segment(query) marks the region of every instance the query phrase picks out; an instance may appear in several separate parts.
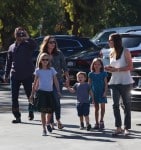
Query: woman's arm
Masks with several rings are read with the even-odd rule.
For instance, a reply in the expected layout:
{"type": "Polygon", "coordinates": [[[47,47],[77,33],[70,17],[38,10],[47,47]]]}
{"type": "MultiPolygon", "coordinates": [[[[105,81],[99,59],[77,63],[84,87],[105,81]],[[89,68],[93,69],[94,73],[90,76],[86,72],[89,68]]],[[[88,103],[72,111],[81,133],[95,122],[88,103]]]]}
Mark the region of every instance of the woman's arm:
{"type": "Polygon", "coordinates": [[[70,93],[75,93],[75,92],[74,88],[73,88],[69,86],[67,88],[70,93]]]}
{"type": "Polygon", "coordinates": [[[53,81],[56,87],[57,91],[57,92],[61,97],[61,94],[59,84],[58,80],[55,74],[53,77],[53,81]]]}
{"type": "Polygon", "coordinates": [[[123,67],[117,68],[110,66],[106,66],[105,69],[106,71],[111,72],[115,72],[128,71],[132,71],[133,67],[132,59],[130,51],[126,49],[124,52],[125,56],[124,54],[127,65],[123,67]]]}

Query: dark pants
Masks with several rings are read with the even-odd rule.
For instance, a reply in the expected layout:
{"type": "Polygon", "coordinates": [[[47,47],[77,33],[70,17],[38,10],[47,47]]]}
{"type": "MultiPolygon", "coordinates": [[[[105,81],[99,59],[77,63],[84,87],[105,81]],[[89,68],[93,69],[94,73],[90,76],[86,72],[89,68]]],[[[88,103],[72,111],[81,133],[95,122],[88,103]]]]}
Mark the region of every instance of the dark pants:
{"type": "MultiPolygon", "coordinates": [[[[56,120],[60,120],[61,116],[61,109],[60,100],[60,96],[59,96],[56,88],[54,84],[53,89],[53,90],[55,101],[55,110],[54,110],[56,120]]],[[[62,92],[63,85],[63,81],[62,80],[58,80],[61,92],[62,92]]],[[[53,114],[51,119],[51,123],[55,122],[54,121],[54,115],[53,117],[54,114],[53,114]]]]}
{"type": "Polygon", "coordinates": [[[122,123],[121,119],[120,108],[119,109],[120,103],[120,98],[121,96],[124,107],[124,128],[126,129],[130,129],[131,127],[131,97],[130,93],[132,88],[132,85],[131,84],[125,85],[117,84],[119,85],[112,85],[111,88],[111,93],[113,100],[113,108],[115,120],[115,126],[117,127],[121,127],[122,123]]]}
{"type": "Polygon", "coordinates": [[[19,92],[21,84],[23,85],[27,98],[29,98],[32,90],[32,83],[33,79],[32,76],[29,77],[23,80],[18,80],[13,77],[11,77],[11,84],[12,100],[12,112],[15,118],[20,118],[21,116],[21,114],[19,110],[19,100],[18,102],[19,92]]]}

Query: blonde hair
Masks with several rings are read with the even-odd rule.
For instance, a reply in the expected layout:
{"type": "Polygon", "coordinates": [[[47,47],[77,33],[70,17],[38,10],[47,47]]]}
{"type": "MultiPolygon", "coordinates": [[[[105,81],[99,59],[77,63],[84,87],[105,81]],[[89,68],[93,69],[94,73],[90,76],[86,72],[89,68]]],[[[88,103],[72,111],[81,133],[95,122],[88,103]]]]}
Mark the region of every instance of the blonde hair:
{"type": "Polygon", "coordinates": [[[86,72],[80,71],[76,74],[77,79],[80,74],[84,76],[86,79],[87,77],[87,76],[86,72]]]}
{"type": "Polygon", "coordinates": [[[50,68],[51,64],[50,62],[49,55],[46,53],[41,53],[38,60],[37,65],[37,67],[41,69],[42,67],[42,63],[41,62],[43,57],[45,56],[49,59],[48,60],[47,68],[50,68]]]}

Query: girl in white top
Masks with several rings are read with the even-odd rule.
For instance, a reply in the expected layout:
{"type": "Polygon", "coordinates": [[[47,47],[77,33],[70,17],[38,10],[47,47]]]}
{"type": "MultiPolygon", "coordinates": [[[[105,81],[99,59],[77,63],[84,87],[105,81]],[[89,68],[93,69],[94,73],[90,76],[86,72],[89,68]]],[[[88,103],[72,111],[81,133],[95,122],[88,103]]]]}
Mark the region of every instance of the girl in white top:
{"type": "Polygon", "coordinates": [[[37,107],[38,111],[41,112],[41,118],[43,129],[43,135],[45,136],[47,133],[47,131],[52,132],[52,129],[50,125],[50,121],[52,114],[54,110],[54,103],[53,86],[53,82],[55,85],[57,90],[59,95],[60,95],[59,83],[58,82],[56,75],[57,74],[56,70],[52,67],[50,67],[50,62],[48,54],[44,53],[42,53],[39,58],[38,65],[38,66],[35,70],[35,76],[33,85],[32,90],[32,91],[30,98],[31,103],[33,98],[33,97],[36,91],[37,91],[38,104],[37,107]],[[47,125],[47,129],[46,131],[46,124],[47,125]]]}
{"type": "Polygon", "coordinates": [[[111,34],[109,37],[109,46],[111,47],[110,60],[110,65],[105,67],[105,70],[112,73],[111,78],[109,82],[110,87],[113,100],[113,109],[114,113],[116,130],[115,131],[113,134],[113,135],[117,135],[121,133],[122,133],[122,127],[121,129],[122,123],[121,116],[119,106],[120,101],[120,97],[122,98],[123,104],[125,108],[124,113],[124,134],[129,134],[128,128],[129,130],[131,127],[131,104],[130,93],[132,86],[133,82],[134,82],[131,76],[130,72],[133,68],[132,60],[131,55],[128,49],[123,48],[122,43],[122,41],[120,35],[116,33],[117,34],[111,34]]]}

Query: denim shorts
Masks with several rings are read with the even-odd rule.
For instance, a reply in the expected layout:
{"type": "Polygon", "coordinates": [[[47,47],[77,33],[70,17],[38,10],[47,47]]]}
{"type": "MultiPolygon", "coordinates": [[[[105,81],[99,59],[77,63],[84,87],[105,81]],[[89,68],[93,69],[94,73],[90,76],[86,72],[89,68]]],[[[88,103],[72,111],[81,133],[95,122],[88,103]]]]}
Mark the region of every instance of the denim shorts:
{"type": "Polygon", "coordinates": [[[88,116],[90,111],[90,104],[88,103],[77,103],[77,110],[78,116],[88,116]]]}

